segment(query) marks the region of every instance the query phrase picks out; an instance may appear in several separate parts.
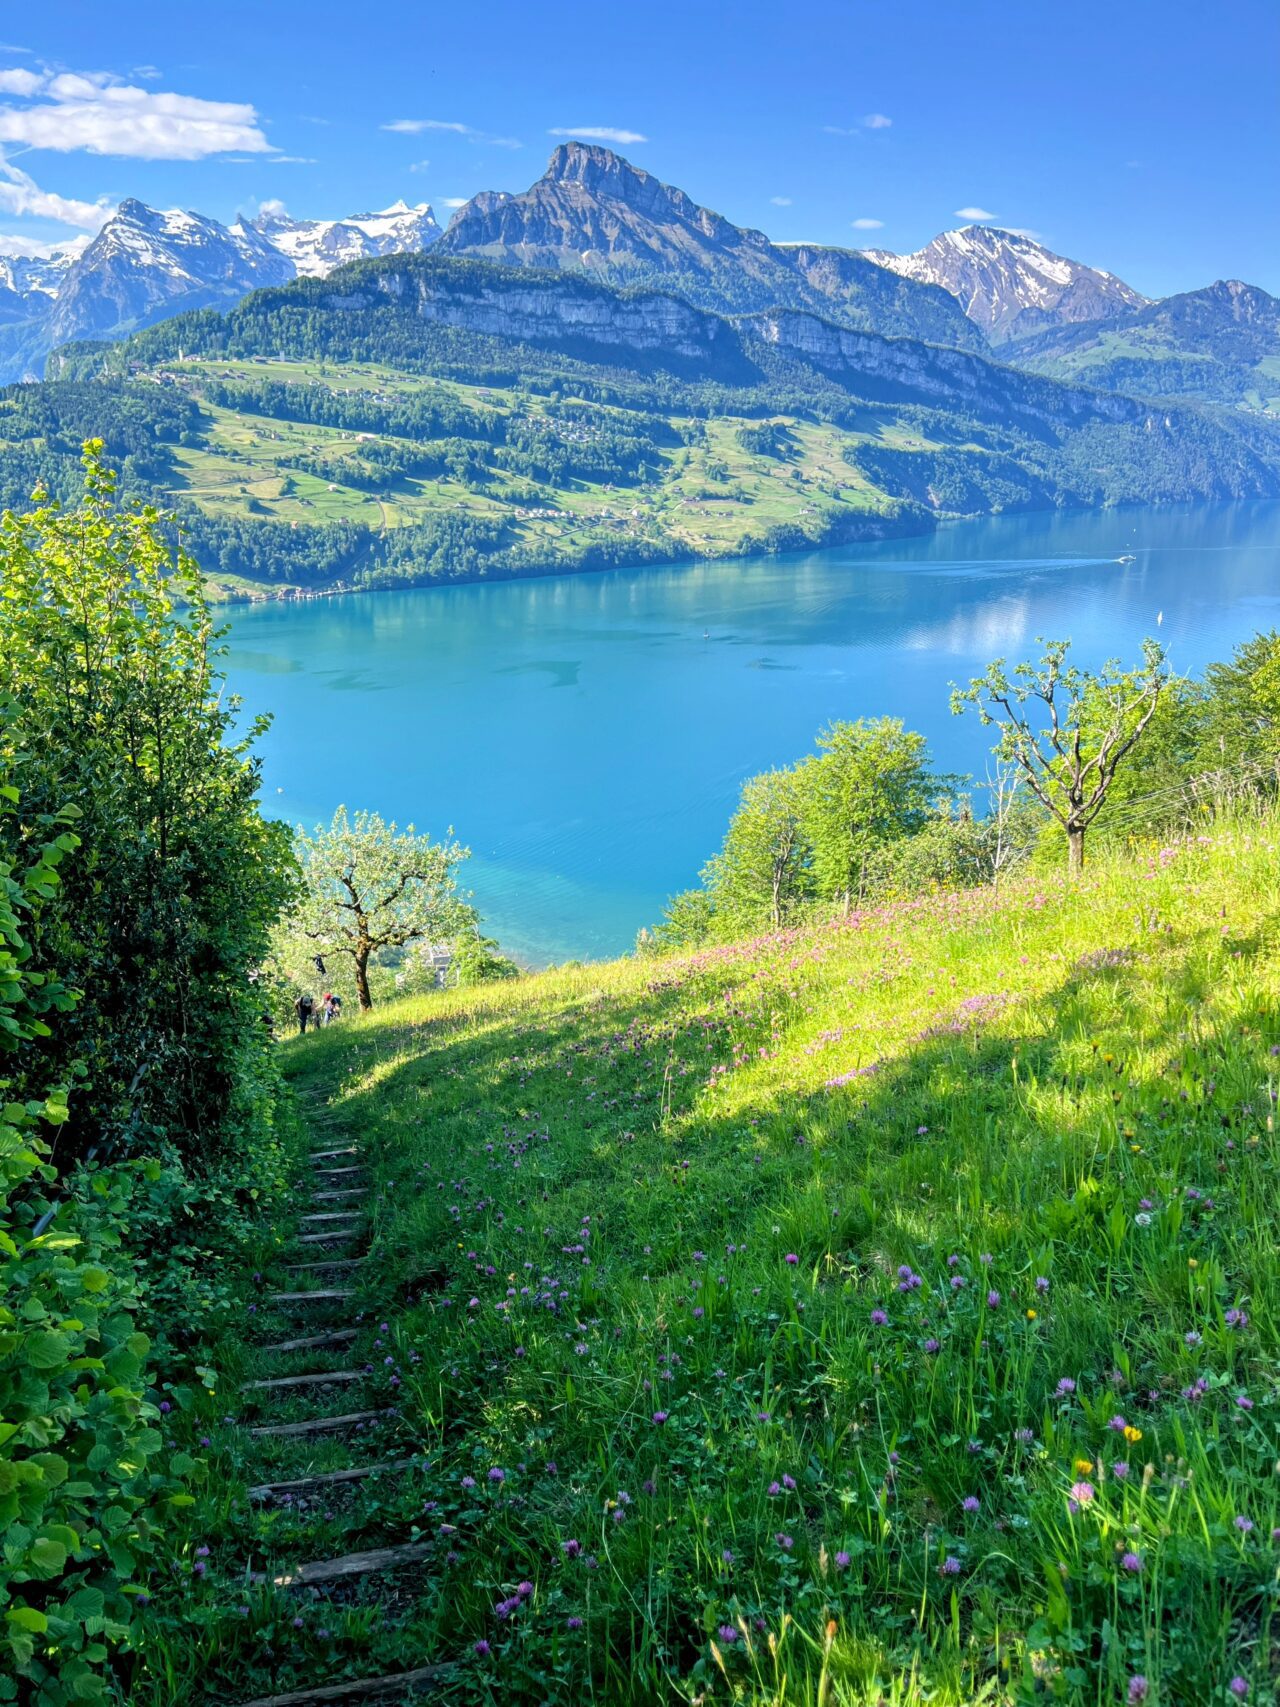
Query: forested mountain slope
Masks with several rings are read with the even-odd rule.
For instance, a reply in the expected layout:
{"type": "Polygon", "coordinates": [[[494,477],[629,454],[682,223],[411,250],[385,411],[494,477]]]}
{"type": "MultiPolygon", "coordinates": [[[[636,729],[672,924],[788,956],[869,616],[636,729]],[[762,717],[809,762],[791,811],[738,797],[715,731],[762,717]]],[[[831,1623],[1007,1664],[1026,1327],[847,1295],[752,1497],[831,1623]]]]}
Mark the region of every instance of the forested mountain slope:
{"type": "Polygon", "coordinates": [[[180,315],[117,345],[70,345],[50,360],[50,384],[9,390],[0,401],[5,501],[23,499],[39,476],[55,491],[72,484],[80,432],[100,428],[136,490],[185,500],[190,540],[210,571],[232,584],[372,585],[784,548],[931,527],[937,518],[1018,509],[1271,495],[1280,491],[1280,431],[1264,421],[1193,406],[1156,406],[1023,373],[971,352],[868,333],[795,309],[724,317],[655,289],[620,290],[575,274],[452,259],[431,255],[385,257],[254,294],[228,312],[180,315]]]}
{"type": "Polygon", "coordinates": [[[1257,288],[1232,279],[1161,300],[1132,311],[1086,325],[1060,327],[1016,343],[1005,355],[1023,368],[1067,381],[1150,395],[1202,399],[1280,414],[1280,301],[1257,288]]]}

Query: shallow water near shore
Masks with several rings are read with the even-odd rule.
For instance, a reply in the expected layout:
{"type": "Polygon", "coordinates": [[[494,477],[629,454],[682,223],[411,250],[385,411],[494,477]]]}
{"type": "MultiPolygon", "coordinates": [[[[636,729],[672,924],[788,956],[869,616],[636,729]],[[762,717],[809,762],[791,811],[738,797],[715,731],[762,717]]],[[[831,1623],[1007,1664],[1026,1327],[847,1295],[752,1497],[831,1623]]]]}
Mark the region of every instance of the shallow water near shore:
{"type": "Polygon", "coordinates": [[[1280,627],[1280,502],[1043,515],[954,524],[931,535],[794,556],[263,604],[230,610],[230,680],[250,711],[275,714],[263,746],[267,810],[309,825],[345,802],[438,834],[450,824],[474,852],[466,873],[490,933],[530,964],[621,953],[717,848],[743,777],[802,756],[830,719],[890,714],[927,734],[936,766],[984,777],[991,732],[948,713],[948,683],[966,681],[996,655],[1015,660],[1035,653],[1037,636],[1070,637],[1081,663],[1135,659],[1144,635],[1162,639],[1176,668],[1194,673],[1260,628],[1280,627]]]}

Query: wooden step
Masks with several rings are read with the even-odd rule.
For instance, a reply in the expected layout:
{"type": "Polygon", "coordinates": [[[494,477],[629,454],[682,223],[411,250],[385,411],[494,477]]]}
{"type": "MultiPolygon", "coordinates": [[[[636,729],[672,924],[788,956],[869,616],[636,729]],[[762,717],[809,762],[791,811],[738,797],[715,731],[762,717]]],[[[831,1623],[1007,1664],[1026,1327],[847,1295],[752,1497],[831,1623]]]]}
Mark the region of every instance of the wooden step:
{"type": "Polygon", "coordinates": [[[322,1270],[332,1270],[338,1268],[349,1268],[360,1266],[362,1258],[334,1258],[332,1259],[321,1259],[301,1264],[287,1265],[285,1272],[292,1275],[322,1270]]]}
{"type": "Polygon", "coordinates": [[[358,1330],[353,1327],[269,1344],[260,1348],[266,1353],[289,1353],[297,1351],[334,1346],[348,1342],[356,1337],[358,1330]]]}
{"type": "Polygon", "coordinates": [[[253,1437],[289,1437],[328,1432],[381,1418],[391,1413],[385,1409],[377,1409],[329,1417],[314,1418],[295,1423],[262,1425],[253,1427],[247,1432],[253,1437]]]}
{"type": "Polygon", "coordinates": [[[417,1668],[408,1672],[293,1691],[244,1703],[241,1707],[322,1707],[326,1704],[353,1701],[375,1700],[380,1696],[396,1695],[402,1697],[408,1692],[415,1692],[445,1678],[453,1668],[447,1664],[417,1668]]]}
{"type": "Polygon", "coordinates": [[[334,1228],[329,1230],[297,1236],[296,1243],[307,1245],[313,1245],[331,1243],[339,1241],[348,1242],[357,1236],[359,1232],[359,1228],[353,1227],[348,1229],[334,1228]]]}
{"type": "Polygon", "coordinates": [[[318,1223],[331,1223],[341,1221],[358,1221],[361,1217],[360,1212],[356,1210],[334,1211],[311,1213],[300,1217],[300,1224],[307,1225],[318,1223]]]}
{"type": "Polygon", "coordinates": [[[382,1473],[390,1473],[412,1468],[421,1461],[410,1458],[308,1476],[277,1483],[259,1485],[248,1489],[248,1498],[259,1500],[314,1487],[351,1482],[382,1473]]]}
{"type": "Polygon", "coordinates": [[[312,1194],[312,1202],[338,1202],[364,1198],[367,1194],[362,1188],[316,1192],[312,1194]]]}
{"type": "Polygon", "coordinates": [[[359,1153],[353,1145],[348,1147],[311,1152],[310,1158],[313,1162],[335,1157],[355,1155],[359,1153]]]}
{"type": "Polygon", "coordinates": [[[313,1170],[318,1175],[323,1174],[327,1176],[346,1176],[365,1172],[364,1165],[351,1165],[347,1166],[313,1170]]]}
{"type": "Polygon", "coordinates": [[[351,1300],[355,1295],[351,1289],[320,1289],[312,1291],[283,1292],[268,1294],[268,1302],[275,1304],[284,1304],[307,1303],[351,1300]]]}
{"type": "Polygon", "coordinates": [[[254,1380],[244,1384],[241,1390],[245,1392],[281,1390],[294,1387],[315,1386],[331,1383],[343,1383],[367,1379],[366,1373],[362,1371],[334,1371],[303,1374],[285,1377],[254,1380]]]}
{"type": "Polygon", "coordinates": [[[254,1573],[250,1580],[258,1583],[269,1582],[278,1587],[296,1587],[333,1581],[397,1568],[427,1560],[434,1550],[434,1543],[407,1543],[398,1546],[345,1555],[332,1559],[303,1564],[274,1576],[267,1573],[254,1573]]]}

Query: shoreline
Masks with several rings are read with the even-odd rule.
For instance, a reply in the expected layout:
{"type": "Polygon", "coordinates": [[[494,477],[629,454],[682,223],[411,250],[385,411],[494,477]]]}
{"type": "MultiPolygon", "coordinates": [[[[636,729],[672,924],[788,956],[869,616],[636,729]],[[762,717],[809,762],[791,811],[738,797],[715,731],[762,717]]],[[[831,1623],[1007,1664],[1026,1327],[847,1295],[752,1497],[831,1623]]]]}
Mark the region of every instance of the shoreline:
{"type": "MultiPolygon", "coordinates": [[[[498,568],[493,571],[440,578],[409,579],[375,585],[335,582],[323,587],[305,588],[294,583],[274,589],[265,583],[253,583],[255,590],[219,590],[221,596],[209,598],[212,605],[232,605],[308,602],[326,598],[485,584],[492,585],[586,574],[598,574],[641,569],[709,565],[757,555],[781,559],[848,544],[873,543],[895,538],[928,537],[953,521],[978,521],[991,518],[980,514],[970,517],[947,517],[934,519],[924,516],[877,518],[831,528],[821,537],[779,550],[762,545],[709,554],[690,549],[652,554],[637,553],[634,557],[603,563],[574,560],[550,561],[517,570],[498,568]]],[[[1057,511],[1020,512],[1024,514],[1049,514],[1057,511]]],[[[202,571],[203,580],[219,584],[202,571]]]]}
{"type": "Polygon", "coordinates": [[[782,549],[763,546],[712,554],[688,550],[657,555],[637,553],[634,557],[602,564],[573,561],[548,562],[518,570],[498,569],[492,572],[404,580],[372,585],[337,582],[311,589],[292,583],[278,587],[256,582],[245,588],[227,588],[202,572],[212,608],[306,603],[327,599],[483,585],[493,585],[636,570],[704,567],[749,558],[790,559],[847,545],[883,543],[894,539],[931,538],[953,527],[1043,517],[1074,517],[1193,511],[1215,506],[1280,504],[1280,498],[1224,498],[1091,506],[1063,506],[944,516],[916,515],[877,519],[831,529],[822,537],[782,549]]]}

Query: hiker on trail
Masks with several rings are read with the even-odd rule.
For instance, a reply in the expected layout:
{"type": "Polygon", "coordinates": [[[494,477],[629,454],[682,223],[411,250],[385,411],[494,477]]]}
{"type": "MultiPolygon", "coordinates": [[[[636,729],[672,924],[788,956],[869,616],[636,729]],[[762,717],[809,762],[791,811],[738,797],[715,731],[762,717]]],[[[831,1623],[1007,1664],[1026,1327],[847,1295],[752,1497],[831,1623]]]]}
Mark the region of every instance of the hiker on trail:
{"type": "Polygon", "coordinates": [[[329,1015],[330,1020],[335,1021],[341,1018],[341,999],[339,995],[335,993],[329,999],[330,1010],[329,1015]]]}
{"type": "Polygon", "coordinates": [[[294,1005],[299,1023],[299,1034],[305,1034],[308,1022],[312,1018],[314,1007],[313,997],[308,993],[303,991],[297,998],[294,1005]]]}
{"type": "Polygon", "coordinates": [[[322,1022],[327,1028],[333,1017],[333,1006],[334,998],[332,993],[325,993],[322,1002],[322,1022]]]}

